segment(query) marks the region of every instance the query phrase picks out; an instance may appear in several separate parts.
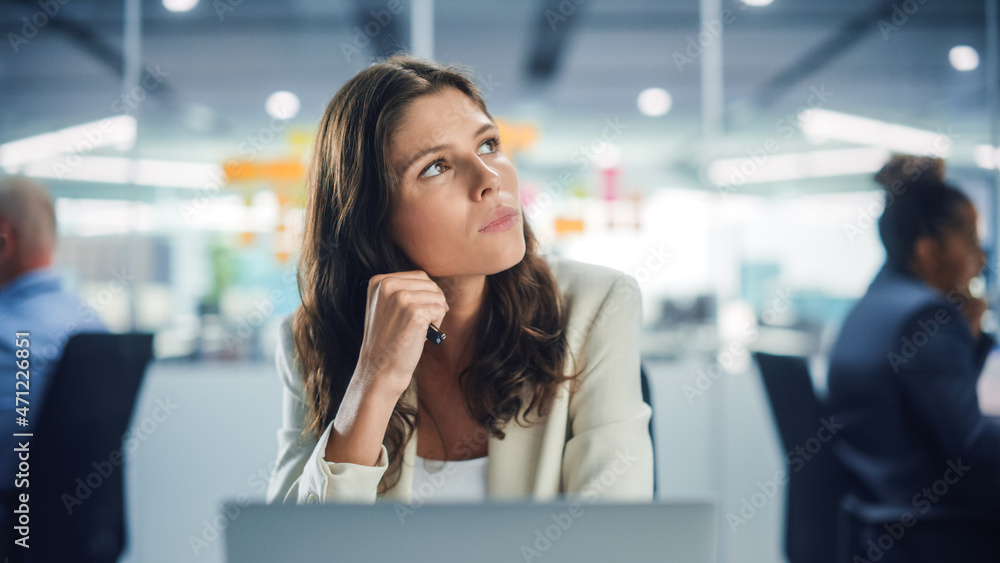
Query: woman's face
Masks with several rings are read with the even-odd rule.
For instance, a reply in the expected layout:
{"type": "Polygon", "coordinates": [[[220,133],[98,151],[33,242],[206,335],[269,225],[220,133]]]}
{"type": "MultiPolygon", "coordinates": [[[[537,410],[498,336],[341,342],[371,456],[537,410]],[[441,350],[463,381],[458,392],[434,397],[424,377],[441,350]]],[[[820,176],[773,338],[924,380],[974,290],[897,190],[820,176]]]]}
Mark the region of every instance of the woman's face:
{"type": "Polygon", "coordinates": [[[393,238],[413,263],[433,277],[485,274],[490,275],[513,267],[524,257],[525,247],[516,170],[500,146],[497,127],[472,100],[455,88],[447,88],[440,92],[419,97],[407,108],[401,123],[390,139],[389,164],[398,179],[396,201],[391,223],[393,238]]]}
{"type": "Polygon", "coordinates": [[[942,235],[934,244],[935,249],[925,267],[926,274],[923,276],[927,282],[945,292],[955,290],[966,291],[970,281],[980,273],[985,264],[985,256],[980,245],[977,226],[978,218],[974,206],[966,202],[958,205],[957,213],[959,220],[955,226],[943,229],[942,235]]]}

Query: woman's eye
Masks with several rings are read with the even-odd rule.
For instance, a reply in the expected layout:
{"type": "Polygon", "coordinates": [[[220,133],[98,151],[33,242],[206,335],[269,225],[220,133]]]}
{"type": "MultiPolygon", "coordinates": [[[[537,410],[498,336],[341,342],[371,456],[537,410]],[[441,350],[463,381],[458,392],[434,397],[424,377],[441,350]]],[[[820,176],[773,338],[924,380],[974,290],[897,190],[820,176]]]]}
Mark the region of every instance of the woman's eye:
{"type": "Polygon", "coordinates": [[[444,171],[444,164],[440,161],[436,161],[430,165],[421,173],[421,177],[433,177],[443,173],[444,171]]]}
{"type": "Polygon", "coordinates": [[[479,154],[488,154],[496,152],[498,144],[496,140],[492,138],[485,141],[480,145],[479,149],[479,154]]]}

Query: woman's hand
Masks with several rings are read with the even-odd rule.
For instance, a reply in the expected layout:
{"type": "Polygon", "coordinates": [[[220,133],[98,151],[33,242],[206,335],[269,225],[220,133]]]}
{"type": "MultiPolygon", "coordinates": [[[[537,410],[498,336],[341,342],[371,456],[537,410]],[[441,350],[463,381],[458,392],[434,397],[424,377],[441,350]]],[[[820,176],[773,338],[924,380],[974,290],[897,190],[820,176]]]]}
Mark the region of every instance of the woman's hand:
{"type": "Polygon", "coordinates": [[[395,401],[406,389],[423,351],[428,327],[432,323],[440,326],[449,308],[442,290],[423,270],[374,275],[368,285],[364,332],[357,370],[354,376],[363,378],[367,388],[386,393],[395,401]]]}
{"type": "Polygon", "coordinates": [[[409,384],[424,347],[429,323],[440,324],[449,308],[442,289],[422,270],[375,275],[369,280],[363,338],[357,366],[338,410],[327,445],[324,460],[331,462],[344,462],[374,466],[378,460],[384,436],[395,405],[409,384]]]}
{"type": "Polygon", "coordinates": [[[972,297],[971,297],[962,305],[962,312],[969,324],[974,340],[977,340],[981,334],[982,317],[988,307],[988,303],[985,299],[972,297]]]}
{"type": "Polygon", "coordinates": [[[964,284],[956,287],[948,296],[949,300],[957,305],[968,324],[974,340],[977,340],[981,334],[982,317],[988,307],[987,301],[983,298],[973,296],[968,284],[964,284]]]}

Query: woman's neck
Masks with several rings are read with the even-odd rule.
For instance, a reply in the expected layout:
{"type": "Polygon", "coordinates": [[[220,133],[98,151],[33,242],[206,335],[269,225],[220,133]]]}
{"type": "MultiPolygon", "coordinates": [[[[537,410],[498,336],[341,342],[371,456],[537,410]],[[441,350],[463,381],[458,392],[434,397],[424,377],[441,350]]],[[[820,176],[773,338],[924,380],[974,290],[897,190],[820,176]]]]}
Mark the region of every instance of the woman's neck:
{"type": "Polygon", "coordinates": [[[438,369],[461,371],[471,360],[471,354],[474,343],[477,322],[485,299],[486,287],[486,279],[485,275],[433,278],[443,291],[450,309],[439,328],[447,337],[441,345],[426,342],[423,356],[429,358],[438,369]]]}

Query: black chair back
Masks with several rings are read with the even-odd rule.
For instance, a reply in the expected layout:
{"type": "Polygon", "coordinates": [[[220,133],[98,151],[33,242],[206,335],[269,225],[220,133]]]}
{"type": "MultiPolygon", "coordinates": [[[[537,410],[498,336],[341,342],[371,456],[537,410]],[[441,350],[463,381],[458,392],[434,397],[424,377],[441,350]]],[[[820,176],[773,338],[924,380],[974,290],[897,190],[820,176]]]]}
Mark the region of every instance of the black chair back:
{"type": "Polygon", "coordinates": [[[828,429],[822,433],[826,419],[823,406],[815,394],[806,360],[799,357],[779,356],[759,352],[755,355],[784,451],[785,469],[788,475],[784,524],[786,555],[791,563],[835,563],[837,539],[836,531],[839,503],[845,489],[844,474],[831,448],[835,435],[828,429]]]}
{"type": "Polygon", "coordinates": [[[912,504],[898,506],[866,502],[849,493],[841,502],[837,562],[852,563],[859,560],[877,560],[881,563],[936,563],[942,561],[960,561],[964,563],[995,563],[1000,560],[1000,512],[994,508],[935,506],[917,508],[912,504]]]}
{"type": "MultiPolygon", "coordinates": [[[[648,376],[643,366],[640,365],[641,388],[643,401],[652,409],[653,405],[651,395],[650,385],[648,380],[648,376]]],[[[653,488],[654,496],[657,491],[656,464],[656,448],[654,430],[654,426],[653,413],[651,413],[649,424],[649,433],[653,448],[653,488]]]]}
{"type": "Polygon", "coordinates": [[[147,365],[152,357],[152,334],[79,334],[70,338],[49,384],[38,422],[30,438],[30,549],[14,551],[12,561],[73,561],[89,563],[116,563],[126,543],[124,504],[124,456],[123,437],[132,415],[136,396],[147,365]]]}

